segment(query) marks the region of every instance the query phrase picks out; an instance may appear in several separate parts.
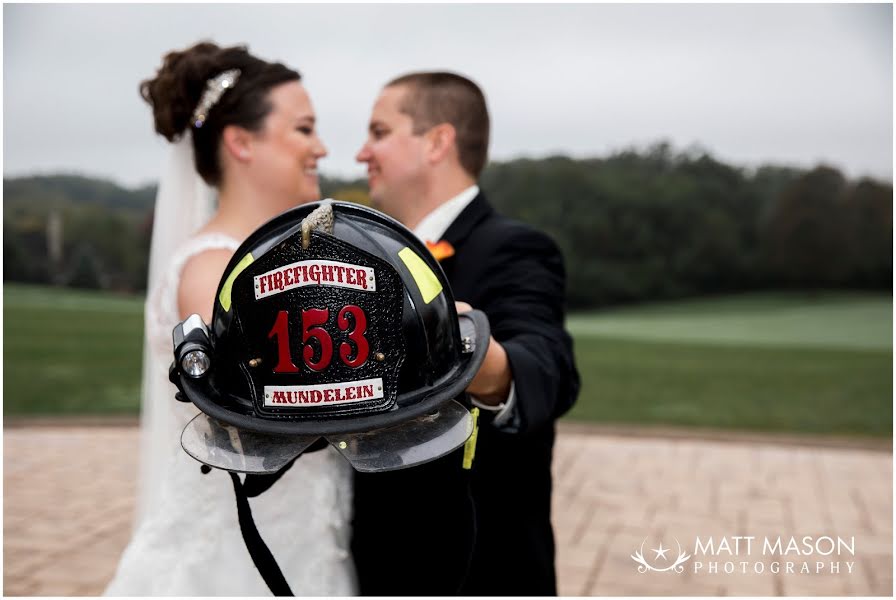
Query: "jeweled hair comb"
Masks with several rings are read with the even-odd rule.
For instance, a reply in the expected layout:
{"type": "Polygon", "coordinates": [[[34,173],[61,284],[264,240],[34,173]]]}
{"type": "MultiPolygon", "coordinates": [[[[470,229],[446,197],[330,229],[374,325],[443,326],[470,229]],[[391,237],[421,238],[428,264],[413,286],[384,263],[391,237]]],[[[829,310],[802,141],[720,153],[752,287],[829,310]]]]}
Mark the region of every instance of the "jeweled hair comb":
{"type": "Polygon", "coordinates": [[[199,128],[204,124],[211,109],[219,100],[224,93],[235,85],[241,73],[240,69],[232,69],[223,72],[213,78],[208,80],[202,96],[197,106],[192,115],[192,122],[194,127],[199,128]]]}

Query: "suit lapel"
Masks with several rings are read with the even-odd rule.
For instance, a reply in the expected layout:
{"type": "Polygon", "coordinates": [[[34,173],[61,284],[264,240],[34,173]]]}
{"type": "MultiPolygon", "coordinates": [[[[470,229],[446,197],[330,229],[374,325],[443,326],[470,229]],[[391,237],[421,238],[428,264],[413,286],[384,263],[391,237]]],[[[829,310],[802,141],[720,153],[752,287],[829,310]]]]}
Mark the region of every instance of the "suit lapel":
{"type": "MultiPolygon", "coordinates": [[[[452,223],[445,232],[443,239],[450,243],[455,249],[456,253],[461,251],[467,239],[476,227],[495,211],[486,200],[481,191],[465,208],[452,223]]],[[[455,293],[468,294],[467,287],[472,284],[466,281],[463,271],[457,271],[456,267],[457,253],[455,255],[441,260],[440,264],[455,293]]]]}
{"type": "Polygon", "coordinates": [[[481,221],[488,217],[494,210],[481,191],[458,216],[448,228],[444,234],[443,239],[447,240],[451,245],[456,247],[462,244],[465,239],[481,221]]]}

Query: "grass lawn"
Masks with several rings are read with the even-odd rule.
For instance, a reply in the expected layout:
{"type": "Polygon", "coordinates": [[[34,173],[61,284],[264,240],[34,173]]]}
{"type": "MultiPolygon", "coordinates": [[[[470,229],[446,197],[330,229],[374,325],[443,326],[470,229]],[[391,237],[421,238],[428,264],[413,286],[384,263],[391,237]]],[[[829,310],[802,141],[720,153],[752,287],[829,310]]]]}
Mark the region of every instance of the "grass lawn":
{"type": "Polygon", "coordinates": [[[892,302],[890,296],[839,293],[814,295],[794,294],[764,294],[659,304],[569,317],[583,387],[578,403],[566,418],[606,423],[666,424],[775,431],[892,436],[892,302]]]}
{"type": "Polygon", "coordinates": [[[874,350],[890,350],[892,346],[892,302],[889,296],[849,293],[833,293],[817,294],[791,293],[787,294],[756,294],[645,305],[619,309],[602,313],[572,315],[568,320],[569,329],[577,338],[585,336],[610,337],[648,341],[700,343],[711,345],[750,346],[874,350]]]}
{"type": "MultiPolygon", "coordinates": [[[[608,423],[683,425],[773,431],[857,434],[890,437],[892,430],[892,301],[888,295],[848,294],[763,294],[660,304],[571,316],[569,321],[583,384],[580,400],[566,419],[608,423]]],[[[143,298],[120,298],[100,293],[4,284],[4,415],[41,414],[137,414],[139,407],[142,342],[143,298]]]]}
{"type": "Polygon", "coordinates": [[[4,415],[35,414],[137,414],[139,410],[140,384],[142,363],[143,298],[122,298],[95,292],[4,284],[3,326],[4,346],[3,390],[4,415]]]}

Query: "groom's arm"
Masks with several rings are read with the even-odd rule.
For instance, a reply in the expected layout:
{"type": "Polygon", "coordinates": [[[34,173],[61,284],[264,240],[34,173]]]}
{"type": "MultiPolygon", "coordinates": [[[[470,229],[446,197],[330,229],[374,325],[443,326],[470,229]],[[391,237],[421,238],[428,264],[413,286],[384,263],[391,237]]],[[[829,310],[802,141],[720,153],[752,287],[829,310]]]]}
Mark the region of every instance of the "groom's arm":
{"type": "Polygon", "coordinates": [[[575,367],[571,339],[564,327],[565,309],[565,272],[562,255],[554,242],[546,235],[520,223],[505,221],[499,232],[477,232],[477,255],[490,257],[483,264],[475,265],[478,285],[475,307],[488,314],[494,343],[489,349],[492,360],[485,363],[468,391],[485,403],[504,402],[512,387],[507,409],[498,414],[494,425],[507,432],[524,432],[540,428],[552,422],[570,408],[578,395],[580,377],[575,367]]]}

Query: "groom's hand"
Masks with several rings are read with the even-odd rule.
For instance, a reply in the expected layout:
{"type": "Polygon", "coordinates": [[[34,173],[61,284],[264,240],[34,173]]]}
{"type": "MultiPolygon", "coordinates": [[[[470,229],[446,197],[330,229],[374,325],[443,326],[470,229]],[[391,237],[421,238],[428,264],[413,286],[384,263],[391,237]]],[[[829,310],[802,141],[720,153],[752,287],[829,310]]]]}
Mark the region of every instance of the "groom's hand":
{"type": "MultiPolygon", "coordinates": [[[[480,403],[496,406],[507,400],[510,390],[512,375],[504,348],[490,335],[488,342],[488,347],[484,361],[476,375],[466,391],[476,397],[480,403]]],[[[470,304],[463,302],[455,302],[458,314],[473,310],[470,304]]]]}

